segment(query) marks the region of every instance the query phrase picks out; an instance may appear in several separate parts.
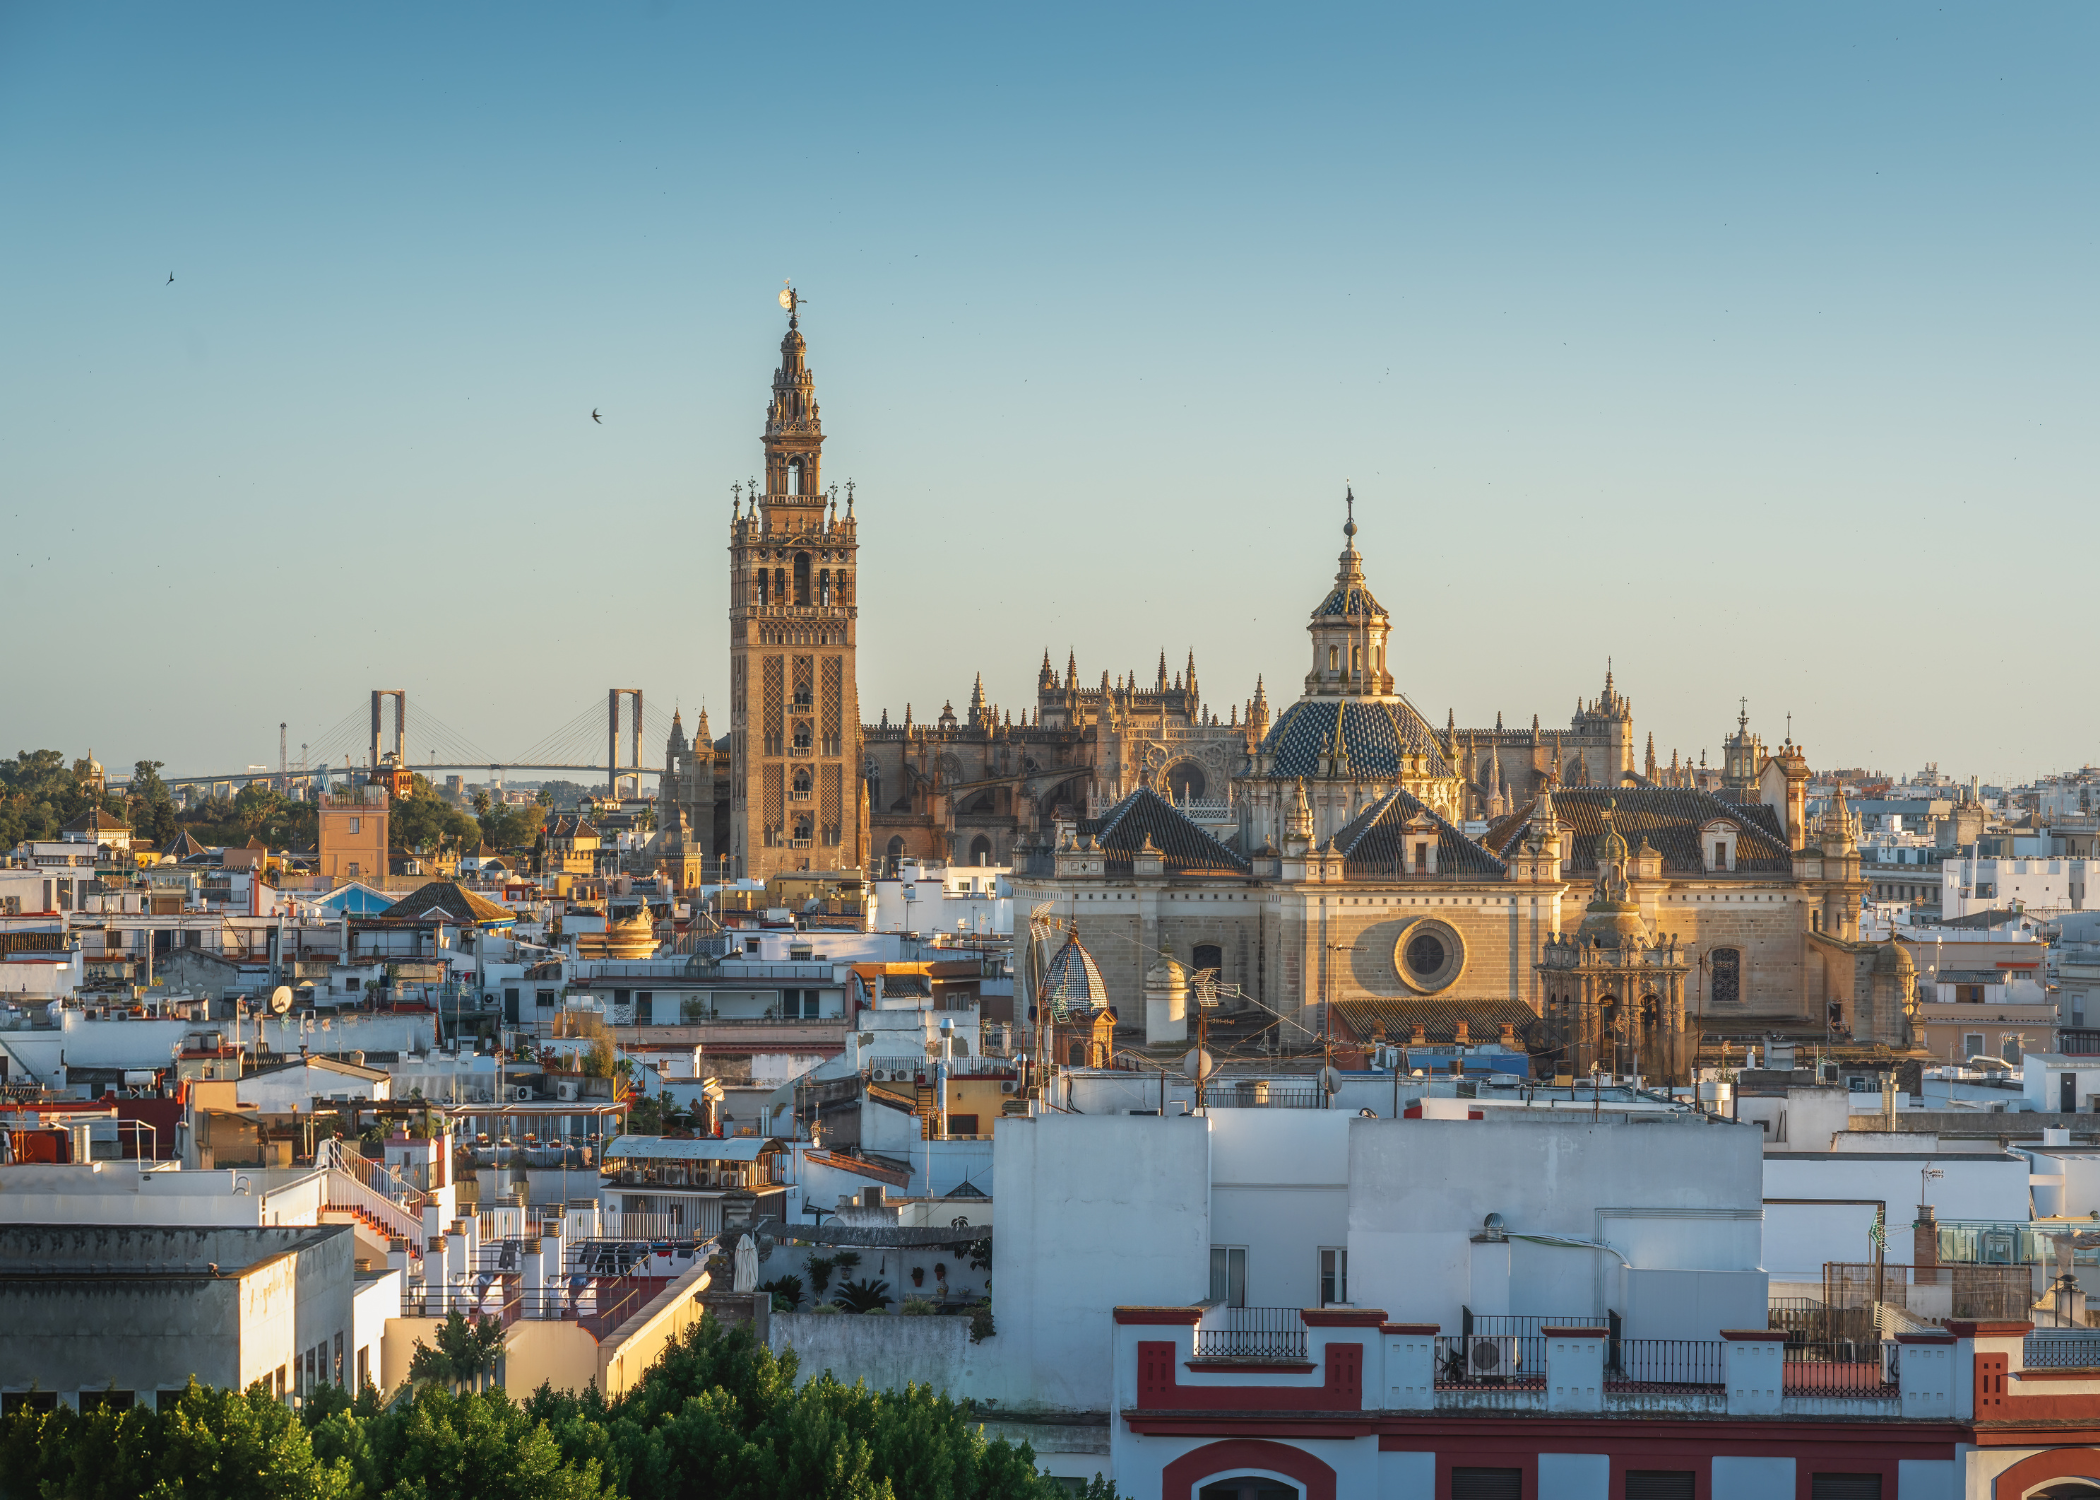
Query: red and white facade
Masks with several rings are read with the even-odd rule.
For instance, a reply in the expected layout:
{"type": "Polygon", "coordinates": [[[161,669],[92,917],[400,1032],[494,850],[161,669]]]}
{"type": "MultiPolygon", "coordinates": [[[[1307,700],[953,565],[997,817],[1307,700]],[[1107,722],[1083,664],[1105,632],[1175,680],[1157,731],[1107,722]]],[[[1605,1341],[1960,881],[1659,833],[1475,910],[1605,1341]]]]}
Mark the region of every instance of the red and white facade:
{"type": "Polygon", "coordinates": [[[1722,1333],[1720,1386],[1614,1391],[1604,1377],[1605,1331],[1592,1328],[1547,1328],[1545,1378],[1501,1388],[1439,1388],[1435,1325],[1388,1322],[1378,1309],[1305,1309],[1303,1358],[1198,1359],[1196,1335],[1203,1307],[1116,1307],[1112,1464],[1118,1492],[1142,1500],[1202,1500],[1205,1494],[1290,1494],[1300,1500],[1464,1500],[1471,1495],[1543,1500],[1616,1500],[1632,1494],[1687,1493],[1700,1500],[2061,1500],[2100,1492],[2100,1369],[2026,1369],[2023,1354],[2029,1323],[1948,1323],[1947,1332],[1903,1337],[1895,1391],[1853,1396],[1796,1389],[1782,1359],[1783,1334],[1762,1329],[1722,1333]]]}

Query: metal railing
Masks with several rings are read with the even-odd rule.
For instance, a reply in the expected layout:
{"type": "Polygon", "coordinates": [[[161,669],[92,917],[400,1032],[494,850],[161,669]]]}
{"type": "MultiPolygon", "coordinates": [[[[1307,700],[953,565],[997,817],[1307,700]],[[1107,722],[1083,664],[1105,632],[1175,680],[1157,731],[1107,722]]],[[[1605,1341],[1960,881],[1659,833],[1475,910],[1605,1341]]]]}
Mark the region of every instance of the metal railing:
{"type": "Polygon", "coordinates": [[[1261,1083],[1207,1084],[1199,1089],[1199,1106],[1213,1108],[1319,1109],[1324,1102],[1317,1086],[1299,1087],[1282,1087],[1261,1083]]]}
{"type": "Polygon", "coordinates": [[[2071,1330],[2036,1331],[2027,1335],[2024,1345],[2026,1366],[2037,1368],[2076,1369],[2100,1369],[2100,1328],[2091,1331],[2071,1330]]]}
{"type": "Polygon", "coordinates": [[[1197,1358],[1300,1360],[1306,1358],[1306,1331],[1298,1307],[1242,1307],[1218,1306],[1206,1311],[1196,1330],[1194,1350],[1197,1358]]]}
{"type": "Polygon", "coordinates": [[[1434,1386],[1439,1389],[1524,1386],[1543,1387],[1546,1381],[1546,1339],[1542,1334],[1476,1333],[1436,1338],[1434,1386]]]}
{"type": "Polygon", "coordinates": [[[1610,1391],[1678,1390],[1688,1388],[1723,1389],[1722,1344],[1717,1340],[1637,1339],[1613,1339],[1609,1346],[1610,1361],[1605,1372],[1605,1388],[1610,1391]]]}
{"type": "Polygon", "coordinates": [[[1831,1339],[1788,1343],[1783,1346],[1783,1396],[1857,1396],[1892,1397],[1898,1394],[1896,1344],[1876,1339],[1831,1339]]]}

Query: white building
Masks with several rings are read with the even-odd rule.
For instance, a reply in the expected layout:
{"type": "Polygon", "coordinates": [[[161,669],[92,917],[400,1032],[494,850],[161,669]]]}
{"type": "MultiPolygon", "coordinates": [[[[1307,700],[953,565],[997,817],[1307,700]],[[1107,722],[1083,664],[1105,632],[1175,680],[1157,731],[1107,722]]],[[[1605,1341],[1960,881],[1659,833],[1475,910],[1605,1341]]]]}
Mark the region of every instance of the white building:
{"type": "Polygon", "coordinates": [[[871,882],[870,931],[888,933],[958,933],[981,936],[1011,936],[1013,929],[1010,867],[982,865],[947,865],[904,858],[899,862],[897,874],[871,882]]]}
{"type": "Polygon", "coordinates": [[[2078,857],[2036,855],[2031,857],[1995,858],[1949,857],[1941,868],[1940,913],[1948,919],[2017,905],[2031,912],[2049,913],[2085,910],[2091,873],[2100,860],[2078,857]]]}

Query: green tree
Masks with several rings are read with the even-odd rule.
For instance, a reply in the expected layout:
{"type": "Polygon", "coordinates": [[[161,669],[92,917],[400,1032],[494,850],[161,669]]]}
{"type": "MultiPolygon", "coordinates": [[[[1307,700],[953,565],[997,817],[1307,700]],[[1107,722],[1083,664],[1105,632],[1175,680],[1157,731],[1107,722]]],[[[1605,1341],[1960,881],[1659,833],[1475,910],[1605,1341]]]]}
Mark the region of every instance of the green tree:
{"type": "Polygon", "coordinates": [[[473,794],[471,801],[473,810],[477,818],[485,819],[488,815],[492,804],[490,795],[485,788],[477,788],[473,794]]]}
{"type": "Polygon", "coordinates": [[[262,782],[252,782],[234,796],[231,808],[234,822],[243,832],[252,836],[262,834],[275,818],[280,816],[283,800],[275,789],[262,782]]]}
{"type": "Polygon", "coordinates": [[[512,1402],[499,1390],[462,1395],[433,1384],[387,1410],[359,1420],[352,1411],[332,1413],[315,1432],[320,1449],[343,1462],[357,1478],[355,1495],[373,1500],[599,1500],[616,1492],[603,1482],[597,1461],[570,1462],[544,1422],[512,1402]]]}
{"type": "Polygon", "coordinates": [[[129,790],[127,816],[137,837],[148,838],[162,849],[177,836],[178,826],[172,794],[157,773],[164,763],[150,760],[140,760],[135,763],[129,790]]]}
{"type": "Polygon", "coordinates": [[[156,1424],[152,1413],[135,1406],[118,1412],[105,1409],[86,1413],[61,1404],[49,1412],[18,1411],[0,1431],[0,1494],[45,1500],[125,1500],[149,1493],[154,1485],[156,1424]]]}
{"type": "Polygon", "coordinates": [[[539,834],[545,817],[545,808],[536,804],[529,806],[496,806],[480,819],[481,837],[483,843],[492,848],[513,849],[530,845],[539,834]]]}
{"type": "Polygon", "coordinates": [[[193,1380],[170,1409],[160,1415],[154,1464],[159,1482],[144,1494],[154,1500],[342,1500],[354,1494],[350,1467],[339,1459],[328,1463],[318,1458],[305,1424],[259,1380],[243,1392],[203,1387],[193,1380]]]}
{"type": "Polygon", "coordinates": [[[443,800],[425,776],[413,774],[407,794],[393,800],[389,817],[389,835],[392,848],[401,852],[473,848],[480,842],[480,827],[466,811],[443,800]]]}
{"type": "Polygon", "coordinates": [[[503,1331],[498,1318],[480,1317],[471,1322],[455,1309],[434,1332],[435,1346],[417,1340],[411,1359],[409,1375],[413,1380],[439,1382],[455,1388],[472,1385],[484,1374],[492,1372],[503,1345],[503,1331]]]}

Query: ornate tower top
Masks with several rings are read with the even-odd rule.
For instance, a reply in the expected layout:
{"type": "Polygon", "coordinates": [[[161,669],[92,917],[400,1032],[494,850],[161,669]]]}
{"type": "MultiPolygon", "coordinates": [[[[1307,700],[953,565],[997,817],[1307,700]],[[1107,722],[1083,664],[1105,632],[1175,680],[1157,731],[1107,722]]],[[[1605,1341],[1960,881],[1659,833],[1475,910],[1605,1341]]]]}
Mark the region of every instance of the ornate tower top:
{"type": "Polygon", "coordinates": [[[806,343],[799,329],[800,295],[790,286],[781,295],[782,306],[790,312],[790,323],[780,345],[781,361],[774,377],[763,437],[767,471],[765,489],[767,500],[803,500],[821,507],[823,502],[820,467],[823,437],[818,404],[814,396],[814,377],[806,362],[806,343]]]}

